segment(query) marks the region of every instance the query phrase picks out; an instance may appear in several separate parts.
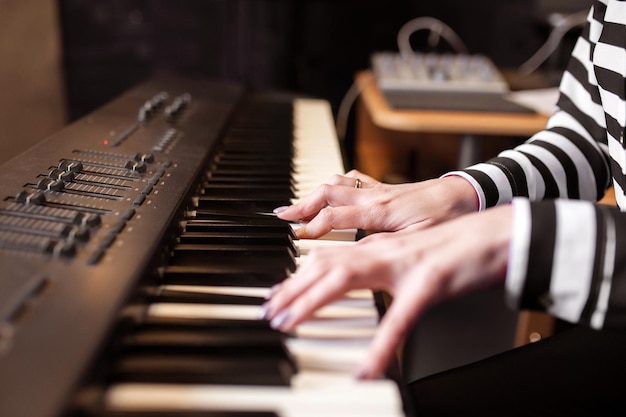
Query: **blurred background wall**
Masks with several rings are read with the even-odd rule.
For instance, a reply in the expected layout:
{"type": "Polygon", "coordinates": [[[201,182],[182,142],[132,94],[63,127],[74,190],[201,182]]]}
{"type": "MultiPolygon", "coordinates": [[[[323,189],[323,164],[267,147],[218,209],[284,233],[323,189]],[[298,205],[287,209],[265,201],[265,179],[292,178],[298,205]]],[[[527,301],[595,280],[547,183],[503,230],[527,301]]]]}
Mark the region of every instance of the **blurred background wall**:
{"type": "Polygon", "coordinates": [[[0,162],[5,161],[21,151],[31,146],[60,128],[66,123],[67,117],[62,62],[62,52],[57,4],[55,0],[0,0],[0,162]]]}
{"type": "Polygon", "coordinates": [[[65,123],[87,113],[136,83],[156,73],[165,72],[235,81],[261,88],[284,89],[327,98],[336,110],[356,71],[367,68],[371,51],[396,49],[396,34],[401,25],[415,17],[428,15],[441,19],[457,32],[472,52],[487,54],[501,67],[516,67],[530,57],[546,38],[549,28],[548,17],[555,11],[570,12],[586,7],[590,0],[440,0],[436,1],[414,0],[202,0],[0,0],[0,117],[0,148],[4,159],[42,138],[65,123]]]}

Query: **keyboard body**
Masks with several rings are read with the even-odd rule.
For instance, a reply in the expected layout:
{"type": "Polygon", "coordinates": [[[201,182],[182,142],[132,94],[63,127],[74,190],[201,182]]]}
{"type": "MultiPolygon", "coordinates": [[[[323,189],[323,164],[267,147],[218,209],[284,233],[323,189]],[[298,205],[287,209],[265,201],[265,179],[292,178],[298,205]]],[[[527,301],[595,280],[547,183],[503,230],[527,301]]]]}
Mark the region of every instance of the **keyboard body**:
{"type": "MultiPolygon", "coordinates": [[[[129,409],[155,413],[196,406],[201,413],[217,412],[208,403],[213,392],[249,405],[249,412],[279,412],[283,415],[307,415],[302,404],[319,401],[312,376],[297,375],[305,390],[295,389],[293,380],[284,387],[244,387],[227,384],[194,386],[186,384],[130,384],[149,405],[127,405],[128,391],[97,374],[117,366],[106,362],[121,321],[139,308],[142,320],[148,313],[144,290],[157,288],[169,295],[149,312],[174,310],[186,320],[215,307],[196,302],[173,302],[182,293],[185,301],[207,290],[182,279],[187,287],[162,287],[163,270],[187,267],[170,263],[174,257],[190,258],[198,267],[196,247],[181,241],[181,233],[189,225],[219,220],[219,224],[272,218],[259,226],[278,221],[267,212],[274,204],[288,204],[326,178],[308,177],[305,161],[289,174],[301,182],[296,193],[267,199],[262,193],[274,195],[273,186],[264,185],[260,192],[250,180],[211,180],[213,166],[221,164],[224,175],[251,164],[272,171],[274,161],[249,158],[249,154],[217,162],[216,156],[226,137],[256,135],[254,128],[267,116],[254,114],[255,109],[292,108],[321,114],[322,120],[306,121],[290,116],[286,127],[275,126],[270,135],[287,130],[304,132],[319,127],[333,139],[327,144],[310,145],[304,160],[314,167],[321,156],[335,162],[322,176],[343,168],[328,106],[323,100],[301,100],[293,95],[274,93],[253,94],[237,84],[161,76],[135,87],[0,167],[0,386],[0,415],[19,417],[57,417],[74,415],[74,404],[96,392],[97,400],[86,400],[86,410],[99,404],[93,415],[119,415],[129,409]],[[249,200],[241,207],[230,198],[242,187],[249,187],[249,200]],[[185,400],[189,390],[206,390],[205,396],[197,396],[199,403],[185,400]],[[233,127],[242,111],[249,115],[233,127]],[[240,401],[260,397],[260,402],[240,401]],[[107,406],[109,400],[118,405],[107,406]]],[[[301,249],[284,256],[285,248],[250,247],[259,238],[233,233],[211,233],[220,239],[217,244],[202,243],[202,267],[242,268],[234,276],[254,275],[250,270],[272,271],[263,275],[286,276],[296,268],[301,249]],[[268,252],[289,260],[278,265],[254,266],[260,254],[268,252]],[[237,240],[251,261],[227,265],[224,260],[239,250],[237,240]]],[[[352,394],[377,389],[375,384],[348,384],[349,366],[336,358],[342,387],[352,394]]],[[[382,382],[378,385],[389,399],[382,402],[391,416],[400,413],[395,385],[382,382]]],[[[259,291],[263,297],[270,285],[241,283],[237,291],[259,291]]],[[[245,320],[252,320],[259,306],[246,306],[245,320]]],[[[279,143],[269,153],[280,159],[280,149],[291,145],[279,143]]],[[[198,239],[198,232],[187,232],[185,239],[198,239]]],[[[377,321],[367,311],[365,321],[377,321]]],[[[300,343],[291,337],[292,346],[300,343]]]]}

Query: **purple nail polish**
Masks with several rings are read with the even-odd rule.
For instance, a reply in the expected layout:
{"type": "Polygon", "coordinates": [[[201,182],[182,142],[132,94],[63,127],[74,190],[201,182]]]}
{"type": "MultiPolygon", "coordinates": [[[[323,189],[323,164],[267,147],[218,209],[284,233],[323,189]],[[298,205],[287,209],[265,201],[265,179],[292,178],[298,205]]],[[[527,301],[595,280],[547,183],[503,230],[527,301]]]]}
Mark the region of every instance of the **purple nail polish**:
{"type": "Polygon", "coordinates": [[[366,372],[364,369],[360,369],[354,374],[354,378],[357,380],[364,380],[365,378],[366,372]]]}
{"type": "Polygon", "coordinates": [[[260,307],[260,309],[258,315],[258,320],[265,320],[268,318],[269,310],[269,304],[267,303],[263,303],[260,307]]]}
{"type": "Polygon", "coordinates": [[[270,322],[270,326],[274,329],[280,329],[282,325],[286,323],[289,319],[290,315],[288,310],[283,310],[273,318],[270,322]]]}

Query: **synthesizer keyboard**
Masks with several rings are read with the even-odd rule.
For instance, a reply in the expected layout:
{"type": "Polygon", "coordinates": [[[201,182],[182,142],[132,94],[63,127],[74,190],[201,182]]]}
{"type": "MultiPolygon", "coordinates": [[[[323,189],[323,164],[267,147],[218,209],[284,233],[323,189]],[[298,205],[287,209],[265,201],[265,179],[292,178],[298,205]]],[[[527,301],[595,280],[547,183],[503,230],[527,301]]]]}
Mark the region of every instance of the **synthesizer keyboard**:
{"type": "Polygon", "coordinates": [[[508,85],[498,69],[488,57],[481,55],[422,53],[417,52],[408,57],[399,53],[389,52],[379,52],[371,54],[371,61],[373,72],[381,89],[386,90],[425,91],[446,91],[489,92],[499,94],[508,93],[508,85]]]}
{"type": "Polygon", "coordinates": [[[411,109],[477,111],[506,112],[531,112],[526,108],[505,100],[505,96],[509,91],[508,83],[501,72],[489,58],[483,55],[473,54],[412,53],[409,57],[396,52],[377,52],[370,55],[372,72],[379,88],[391,107],[411,109]]]}
{"type": "Polygon", "coordinates": [[[333,231],[319,241],[297,241],[291,225],[268,213],[275,207],[296,201],[333,174],[344,170],[328,102],[285,94],[250,92],[239,85],[162,76],[139,85],[0,167],[0,415],[13,417],[242,416],[405,415],[398,384],[391,380],[357,382],[350,377],[355,364],[363,359],[381,310],[370,292],[355,292],[325,309],[290,335],[271,330],[266,322],[257,319],[260,306],[270,287],[294,271],[311,246],[352,244],[356,231],[333,231]]]}

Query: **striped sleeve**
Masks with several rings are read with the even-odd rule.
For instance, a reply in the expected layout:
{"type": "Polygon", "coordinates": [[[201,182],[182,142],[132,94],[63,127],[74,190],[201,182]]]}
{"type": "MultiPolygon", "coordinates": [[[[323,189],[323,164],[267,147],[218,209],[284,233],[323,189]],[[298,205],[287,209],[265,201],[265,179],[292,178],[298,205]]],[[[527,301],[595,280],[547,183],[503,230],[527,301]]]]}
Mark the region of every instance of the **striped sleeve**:
{"type": "Polygon", "coordinates": [[[513,308],[545,311],[556,317],[570,322],[583,324],[596,329],[626,327],[626,254],[622,249],[626,244],[625,238],[615,231],[626,226],[626,217],[619,210],[583,201],[569,200],[559,200],[540,202],[531,202],[527,199],[515,198],[513,202],[514,212],[514,228],[506,280],[507,302],[513,308]]]}
{"type": "Polygon", "coordinates": [[[506,282],[507,300],[512,307],[545,311],[564,320],[598,329],[626,327],[626,233],[619,233],[626,229],[626,145],[623,140],[626,120],[626,1],[596,0],[588,16],[587,24],[573,51],[571,59],[561,81],[558,109],[550,118],[545,129],[514,149],[503,152],[493,159],[453,173],[468,179],[477,191],[482,209],[512,202],[514,215],[512,236],[506,282]],[[604,194],[612,179],[619,209],[595,204],[604,194]]]}
{"type": "Polygon", "coordinates": [[[479,195],[480,209],[510,203],[513,197],[522,196],[534,201],[557,198],[579,199],[597,201],[603,196],[610,183],[611,176],[607,142],[607,130],[604,110],[601,104],[601,95],[591,59],[595,45],[595,13],[593,8],[588,17],[588,23],[574,48],[570,61],[561,81],[558,109],[550,118],[545,129],[536,134],[523,144],[511,150],[504,151],[494,158],[463,170],[446,174],[462,176],[470,181],[479,195]]]}

